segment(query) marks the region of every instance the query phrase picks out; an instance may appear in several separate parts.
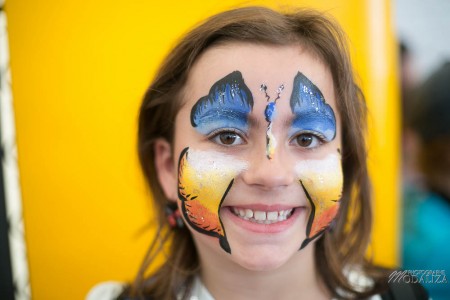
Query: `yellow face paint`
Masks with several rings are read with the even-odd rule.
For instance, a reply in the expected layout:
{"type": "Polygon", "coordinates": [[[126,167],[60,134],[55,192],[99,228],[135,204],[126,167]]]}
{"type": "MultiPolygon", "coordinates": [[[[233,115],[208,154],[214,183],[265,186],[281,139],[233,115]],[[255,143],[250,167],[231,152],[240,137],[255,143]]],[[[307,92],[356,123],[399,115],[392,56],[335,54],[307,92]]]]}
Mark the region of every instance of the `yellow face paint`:
{"type": "Polygon", "coordinates": [[[303,188],[311,206],[311,212],[308,221],[306,232],[306,239],[302,244],[300,249],[304,248],[312,240],[321,235],[335,218],[338,212],[343,185],[343,177],[340,154],[330,154],[325,159],[319,160],[309,160],[303,161],[297,164],[295,169],[300,183],[303,188]]]}
{"type": "Polygon", "coordinates": [[[196,151],[185,147],[180,156],[179,162],[178,185],[178,193],[183,215],[185,219],[191,227],[197,231],[211,236],[218,237],[221,246],[226,252],[231,253],[231,249],[226,238],[226,234],[219,216],[219,212],[221,205],[232,185],[235,177],[247,167],[247,163],[217,152],[207,151],[196,151]]]}

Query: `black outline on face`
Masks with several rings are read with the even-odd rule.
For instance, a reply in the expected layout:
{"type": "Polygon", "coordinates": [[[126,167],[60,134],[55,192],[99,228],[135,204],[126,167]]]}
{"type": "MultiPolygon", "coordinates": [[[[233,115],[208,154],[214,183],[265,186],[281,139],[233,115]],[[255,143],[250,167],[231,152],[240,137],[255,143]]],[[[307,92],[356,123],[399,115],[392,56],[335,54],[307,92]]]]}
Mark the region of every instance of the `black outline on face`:
{"type": "MultiPolygon", "coordinates": [[[[251,92],[244,82],[242,75],[239,71],[234,71],[218,81],[211,87],[208,95],[201,98],[195,103],[191,110],[190,118],[191,124],[194,128],[198,126],[195,120],[195,115],[202,110],[202,106],[211,105],[220,105],[220,101],[215,100],[222,94],[225,94],[227,89],[229,90],[234,84],[241,97],[245,97],[247,101],[242,101],[241,105],[247,105],[251,108],[249,114],[253,109],[253,98],[251,92]]],[[[226,236],[226,231],[219,214],[222,204],[229,191],[234,183],[234,179],[231,180],[219,203],[217,214],[218,218],[223,230],[223,236],[214,231],[209,231],[192,222],[188,215],[187,208],[189,200],[193,200],[198,196],[186,195],[182,195],[180,191],[180,182],[178,178],[178,197],[181,202],[181,209],[186,222],[196,231],[219,239],[219,243],[222,249],[231,255],[231,249],[226,236]]],[[[336,127],[334,111],[326,102],[320,90],[302,73],[298,72],[294,80],[294,86],[290,101],[291,111],[295,115],[295,106],[300,104],[299,102],[301,95],[297,81],[300,80],[317,95],[317,100],[321,101],[322,109],[322,114],[331,112],[331,117],[334,122],[336,127]],[[329,109],[329,111],[323,112],[329,109]]],[[[311,211],[308,220],[306,230],[306,237],[298,250],[305,248],[311,242],[319,237],[328,229],[329,225],[325,227],[312,237],[308,237],[311,231],[315,216],[316,207],[302,181],[299,182],[311,206],[311,211]]],[[[180,155],[178,165],[178,172],[180,172],[180,165],[183,157],[185,154],[187,159],[189,147],[185,147],[180,155]]],[[[336,129],[332,139],[336,137],[336,129]]],[[[278,93],[276,101],[280,97],[278,93]]],[[[234,99],[234,95],[230,98],[234,99]]],[[[270,101],[270,97],[266,100],[270,101]]],[[[340,154],[340,149],[337,150],[340,154]]],[[[333,201],[340,201],[338,200],[330,200],[333,201]]]]}
{"type": "MultiPolygon", "coordinates": [[[[320,89],[302,73],[298,72],[294,79],[293,85],[293,89],[290,100],[290,104],[291,110],[294,115],[294,119],[291,124],[295,124],[298,118],[296,111],[296,106],[299,111],[301,117],[314,116],[312,123],[317,126],[324,122],[331,126],[333,132],[333,136],[326,136],[326,127],[321,130],[317,130],[325,136],[327,141],[332,141],[336,137],[337,127],[335,115],[334,111],[330,105],[326,102],[320,89]]],[[[315,130],[314,128],[310,128],[311,130],[315,130]]]]}
{"type": "MultiPolygon", "coordinates": [[[[310,101],[309,105],[316,108],[317,113],[328,117],[334,124],[334,135],[329,141],[335,140],[337,130],[336,129],[337,126],[334,112],[330,105],[326,103],[322,93],[318,87],[303,74],[298,71],[294,79],[293,89],[290,100],[290,105],[292,113],[295,115],[295,110],[296,106],[301,106],[301,101],[303,100],[310,101]],[[301,90],[301,86],[305,87],[312,93],[315,100],[311,100],[311,95],[304,96],[305,92],[301,90]],[[309,99],[301,99],[304,97],[309,99]]],[[[315,218],[316,207],[309,193],[301,180],[299,180],[301,186],[311,206],[311,211],[308,219],[306,231],[306,239],[303,241],[299,250],[305,248],[308,244],[322,235],[328,228],[330,224],[329,224],[313,236],[309,237],[315,218]]],[[[332,201],[337,202],[340,200],[329,200],[332,201]]],[[[340,153],[339,148],[338,151],[340,153]]]]}
{"type": "MultiPolygon", "coordinates": [[[[196,121],[196,116],[202,113],[204,109],[209,109],[216,110],[228,108],[231,116],[235,114],[236,120],[242,120],[245,113],[245,123],[248,119],[248,115],[253,109],[253,97],[251,92],[245,83],[240,71],[234,71],[215,83],[211,87],[208,95],[200,98],[192,107],[190,117],[191,125],[198,130],[199,125],[196,121]],[[237,109],[241,108],[242,111],[234,112],[233,108],[237,109]]],[[[181,174],[178,175],[178,197],[181,202],[181,206],[183,215],[188,224],[195,230],[201,233],[211,236],[219,238],[219,243],[223,250],[231,254],[231,249],[226,236],[226,231],[219,214],[223,202],[234,182],[234,179],[232,179],[222,197],[218,207],[217,215],[223,231],[223,236],[214,231],[209,231],[192,222],[188,216],[186,207],[188,202],[196,198],[196,196],[187,195],[183,196],[180,191],[180,179],[181,174]]],[[[180,154],[178,165],[178,172],[180,172],[180,165],[184,154],[187,160],[188,151],[189,147],[186,147],[180,154]]]]}
{"type": "Polygon", "coordinates": [[[304,248],[312,241],[320,236],[326,230],[324,229],[319,232],[314,236],[309,238],[308,237],[311,231],[312,225],[314,221],[315,213],[315,205],[310,196],[309,193],[303,184],[302,180],[299,181],[306,196],[311,206],[311,211],[308,220],[306,231],[306,237],[304,241],[303,241],[299,250],[300,250],[304,248]]]}
{"type": "MultiPolygon", "coordinates": [[[[306,231],[306,237],[301,246],[299,250],[303,249],[305,247],[312,241],[321,236],[329,227],[332,222],[332,221],[325,227],[314,235],[315,236],[309,237],[308,236],[310,235],[312,227],[315,217],[315,212],[316,208],[314,203],[311,198],[309,193],[301,180],[300,179],[300,183],[311,206],[311,211],[308,220],[306,231]]],[[[339,200],[328,200],[336,203],[341,201],[339,200]]],[[[334,219],[333,220],[337,218],[337,214],[334,219]]]]}
{"type": "MultiPolygon", "coordinates": [[[[184,195],[179,191],[183,189],[181,186],[180,180],[178,179],[178,197],[181,202],[181,207],[184,218],[187,223],[195,230],[201,233],[211,236],[219,238],[219,243],[223,250],[231,254],[231,249],[227,240],[226,232],[219,214],[220,209],[225,198],[234,182],[234,179],[231,180],[228,186],[221,199],[217,212],[218,218],[223,230],[223,236],[213,231],[209,231],[203,228],[199,227],[199,224],[193,223],[188,215],[186,207],[188,202],[197,198],[198,197],[190,194],[184,195]]],[[[188,157],[188,153],[189,147],[185,147],[181,153],[179,159],[178,168],[178,172],[182,172],[180,168],[182,159],[186,154],[186,160],[188,157]]],[[[180,178],[183,174],[179,174],[178,178],[180,178]]]]}
{"type": "Polygon", "coordinates": [[[208,95],[200,98],[192,107],[190,117],[191,124],[195,129],[199,125],[196,121],[196,114],[201,114],[203,110],[209,106],[216,106],[221,109],[227,108],[227,105],[233,105],[248,106],[247,119],[249,114],[253,109],[253,97],[251,92],[244,81],[240,71],[233,71],[233,72],[214,83],[211,87],[208,95]],[[238,97],[241,103],[234,103],[238,97]]]}

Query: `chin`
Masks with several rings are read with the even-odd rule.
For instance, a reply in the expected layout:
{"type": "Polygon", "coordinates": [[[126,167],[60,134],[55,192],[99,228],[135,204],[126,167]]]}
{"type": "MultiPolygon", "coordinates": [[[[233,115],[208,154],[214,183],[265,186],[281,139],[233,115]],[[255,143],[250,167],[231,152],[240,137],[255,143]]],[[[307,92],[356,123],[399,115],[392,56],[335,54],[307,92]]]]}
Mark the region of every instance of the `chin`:
{"type": "Polygon", "coordinates": [[[272,271],[281,268],[289,263],[292,259],[298,255],[301,255],[297,247],[290,249],[286,249],[286,247],[282,247],[270,245],[257,245],[259,246],[246,248],[243,249],[239,246],[234,248],[231,257],[232,261],[241,267],[250,271],[272,271]]]}
{"type": "Polygon", "coordinates": [[[255,258],[249,259],[235,259],[235,262],[241,267],[247,270],[252,271],[260,271],[260,272],[277,270],[278,269],[283,266],[286,262],[287,261],[283,259],[271,258],[269,260],[261,257],[255,258]]]}

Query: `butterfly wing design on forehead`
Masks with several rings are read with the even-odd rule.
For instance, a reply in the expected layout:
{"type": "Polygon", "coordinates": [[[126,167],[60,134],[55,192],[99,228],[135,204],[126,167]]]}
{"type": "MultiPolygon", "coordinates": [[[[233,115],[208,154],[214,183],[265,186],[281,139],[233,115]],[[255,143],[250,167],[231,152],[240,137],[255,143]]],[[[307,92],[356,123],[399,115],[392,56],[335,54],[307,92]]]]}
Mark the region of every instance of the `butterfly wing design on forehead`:
{"type": "Polygon", "coordinates": [[[251,111],[253,107],[253,98],[251,92],[244,82],[241,72],[234,71],[218,81],[212,86],[207,96],[200,98],[192,108],[190,117],[192,126],[198,131],[203,134],[207,134],[215,128],[220,127],[227,127],[238,128],[245,130],[248,126],[248,115],[251,111]]]}
{"type": "Polygon", "coordinates": [[[292,124],[293,129],[315,132],[323,136],[326,141],[332,141],[336,135],[336,120],[334,112],[331,106],[327,104],[319,88],[313,83],[302,73],[298,72],[294,80],[293,90],[290,101],[291,112],[295,115],[292,124]]]}

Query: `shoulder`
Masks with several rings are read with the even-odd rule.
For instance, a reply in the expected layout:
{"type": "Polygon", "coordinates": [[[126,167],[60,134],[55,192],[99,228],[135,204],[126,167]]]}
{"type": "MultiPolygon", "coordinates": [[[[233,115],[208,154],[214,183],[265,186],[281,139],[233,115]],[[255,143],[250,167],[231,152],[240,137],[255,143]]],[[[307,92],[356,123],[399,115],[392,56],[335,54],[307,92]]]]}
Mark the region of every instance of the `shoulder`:
{"type": "MultiPolygon", "coordinates": [[[[393,270],[391,274],[395,274],[384,279],[386,283],[384,290],[378,291],[378,294],[374,294],[365,300],[428,300],[430,299],[426,290],[420,283],[411,281],[400,280],[398,279],[403,277],[394,276],[397,274],[403,274],[403,271],[393,270]]],[[[369,289],[374,287],[375,281],[369,276],[364,273],[361,268],[353,268],[346,269],[346,274],[349,281],[357,291],[366,291],[369,289]]]]}
{"type": "Polygon", "coordinates": [[[381,295],[381,300],[426,300],[430,299],[427,292],[423,286],[419,283],[408,282],[400,282],[396,281],[394,282],[389,282],[389,288],[386,292],[381,295]]]}
{"type": "Polygon", "coordinates": [[[85,299],[86,300],[113,300],[118,298],[119,296],[123,291],[125,287],[125,284],[120,282],[113,281],[109,281],[107,282],[103,282],[96,285],[90,290],[85,299]]]}

